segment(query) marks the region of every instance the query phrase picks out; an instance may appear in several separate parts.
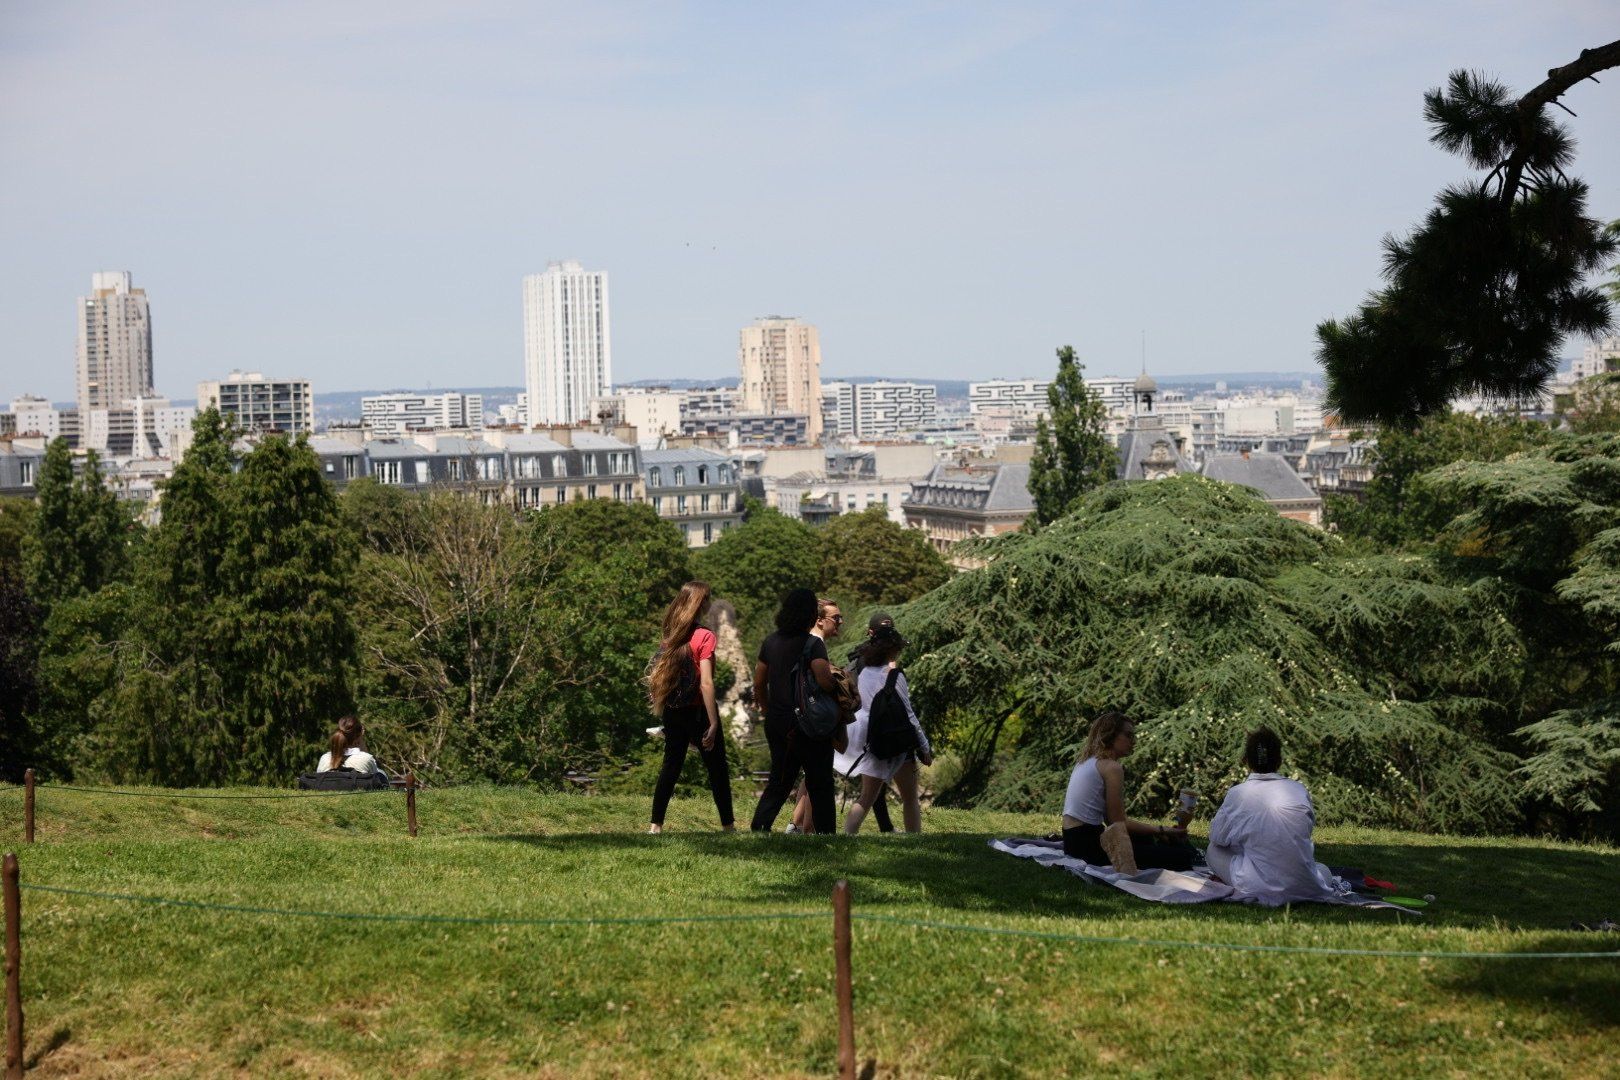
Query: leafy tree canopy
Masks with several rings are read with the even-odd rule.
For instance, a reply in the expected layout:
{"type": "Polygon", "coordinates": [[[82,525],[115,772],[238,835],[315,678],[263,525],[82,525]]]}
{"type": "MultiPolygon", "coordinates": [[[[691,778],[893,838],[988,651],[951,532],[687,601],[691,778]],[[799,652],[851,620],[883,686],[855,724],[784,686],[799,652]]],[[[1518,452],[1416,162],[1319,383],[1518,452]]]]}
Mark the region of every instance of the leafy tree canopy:
{"type": "Polygon", "coordinates": [[[756,630],[767,623],[784,594],[796,587],[814,588],[821,576],[821,540],[814,529],[752,499],[746,501],[744,524],[723,533],[696,555],[697,573],[711,584],[717,597],[731,602],[738,610],[740,626],[756,630]]]}
{"type": "Polygon", "coordinates": [[[1455,504],[1419,481],[1424,474],[1455,461],[1494,461],[1548,442],[1554,434],[1546,424],[1509,417],[1480,418],[1460,413],[1444,412],[1423,418],[1414,429],[1385,428],[1376,435],[1375,472],[1361,499],[1335,497],[1329,500],[1327,519],[1345,536],[1365,539],[1381,547],[1396,548],[1431,542],[1458,510],[1455,504]]]}
{"type": "Polygon", "coordinates": [[[1089,720],[1106,708],[1122,709],[1142,721],[1137,750],[1127,766],[1137,811],[1162,814],[1176,785],[1190,785],[1211,799],[1243,775],[1238,762],[1246,731],[1265,723],[1281,734],[1290,771],[1308,782],[1325,818],[1439,829],[1496,829],[1518,818],[1518,792],[1510,777],[1515,762],[1500,746],[1513,722],[1496,703],[1512,697],[1522,646],[1487,586],[1448,585],[1427,559],[1348,556],[1335,538],[1280,517],[1253,493],[1191,475],[1148,483],[1112,485],[1084,496],[1073,513],[1036,534],[1013,534],[976,545],[986,563],[896,611],[897,622],[914,643],[909,656],[913,695],[947,743],[981,766],[991,761],[998,738],[1016,743],[1022,806],[1054,812],[1089,720]]]}
{"type": "Polygon", "coordinates": [[[948,580],[952,571],[920,531],[903,528],[889,519],[886,506],[874,505],[862,513],[837,515],[821,529],[822,562],[820,579],[823,595],[836,597],[849,606],[898,604],[911,600],[948,580]]]}
{"type": "Polygon", "coordinates": [[[1547,107],[1578,81],[1620,63],[1620,41],[1584,52],[1576,62],[1550,72],[1548,80],[1519,99],[1501,84],[1469,71],[1453,71],[1446,86],[1426,94],[1424,111],[1434,143],[1487,173],[1483,179],[1446,188],[1422,224],[1405,236],[1384,239],[1384,288],[1370,296],[1352,316],[1318,325],[1318,356],[1326,371],[1328,404],[1346,419],[1404,426],[1445,409],[1457,395],[1472,394],[1519,400],[1541,391],[1553,374],[1567,335],[1597,335],[1612,325],[1609,307],[1600,289],[1585,282],[1615,254],[1617,242],[1587,211],[1588,186],[1564,172],[1574,158],[1574,145],[1565,128],[1547,115],[1547,107]]]}

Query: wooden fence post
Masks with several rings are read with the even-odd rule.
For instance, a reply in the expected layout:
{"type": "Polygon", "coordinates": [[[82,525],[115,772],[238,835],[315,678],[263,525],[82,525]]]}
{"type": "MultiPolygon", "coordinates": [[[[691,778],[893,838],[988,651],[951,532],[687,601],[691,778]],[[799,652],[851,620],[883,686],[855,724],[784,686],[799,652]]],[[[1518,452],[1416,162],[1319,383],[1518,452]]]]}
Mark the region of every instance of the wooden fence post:
{"type": "Polygon", "coordinates": [[[35,774],[33,768],[27,768],[24,773],[25,795],[24,803],[25,831],[25,842],[30,844],[34,843],[35,825],[35,774]]]}
{"type": "Polygon", "coordinates": [[[3,861],[3,896],[5,931],[5,964],[7,1041],[6,1048],[6,1080],[22,1080],[24,1073],[23,1042],[23,1019],[20,988],[20,898],[18,862],[14,853],[6,852],[3,861]]]}
{"type": "Polygon", "coordinates": [[[417,836],[418,830],[416,807],[416,781],[413,770],[407,772],[406,789],[406,799],[409,836],[413,837],[417,836]]]}
{"type": "Polygon", "coordinates": [[[839,1027],[838,1065],[840,1080],[855,1080],[856,1070],[852,992],[850,895],[847,880],[839,879],[833,890],[836,991],[839,1027]]]}

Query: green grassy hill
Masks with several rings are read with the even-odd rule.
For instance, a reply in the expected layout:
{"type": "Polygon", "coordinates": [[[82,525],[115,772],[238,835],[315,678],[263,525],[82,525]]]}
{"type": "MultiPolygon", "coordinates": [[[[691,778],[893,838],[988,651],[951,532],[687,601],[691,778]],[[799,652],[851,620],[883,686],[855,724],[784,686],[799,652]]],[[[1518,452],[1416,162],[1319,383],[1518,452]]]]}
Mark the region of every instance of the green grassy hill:
{"type": "Polygon", "coordinates": [[[1320,854],[1439,898],[1424,917],[1316,906],[1275,912],[1235,905],[1161,907],[987,850],[989,836],[1048,832],[1048,819],[932,809],[921,837],[820,838],[718,834],[707,798],[678,801],[664,837],[645,837],[646,800],[470,788],[421,793],[421,836],[406,837],[402,794],[266,801],[113,797],[40,789],[37,844],[21,844],[21,795],[0,788],[0,843],[20,854],[24,884],[264,908],[401,917],[395,922],[156,906],[31,889],[24,892],[24,989],[31,1076],[383,1076],[419,1071],[451,1076],[830,1076],[836,1052],[829,890],[847,877],[858,917],[853,933],[858,1057],[881,1076],[1218,1075],[1615,1075],[1614,1037],[1620,1020],[1620,960],[1466,960],[1284,954],[1065,940],[1069,936],[1380,950],[1525,952],[1620,948],[1620,935],[1570,933],[1568,922],[1620,914],[1620,850],[1500,839],[1464,840],[1325,829],[1320,854]],[[478,919],[564,920],[550,924],[409,921],[419,914],[478,919]],[[1033,932],[1041,936],[982,933],[917,923],[1033,932]]]}

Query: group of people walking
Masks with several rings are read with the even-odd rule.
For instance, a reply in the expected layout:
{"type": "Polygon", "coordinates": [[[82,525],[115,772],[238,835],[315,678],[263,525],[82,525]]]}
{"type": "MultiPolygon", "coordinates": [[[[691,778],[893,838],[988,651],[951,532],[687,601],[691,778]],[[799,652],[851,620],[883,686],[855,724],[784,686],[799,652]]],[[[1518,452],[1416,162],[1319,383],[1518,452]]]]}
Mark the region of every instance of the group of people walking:
{"type": "MultiPolygon", "coordinates": [[[[843,822],[844,831],[855,834],[873,808],[881,829],[892,831],[883,798],[891,779],[900,791],[905,831],[921,831],[918,766],[932,763],[932,750],[913,707],[899,660],[906,643],[886,614],[872,616],[865,639],[854,648],[847,671],[832,664],[827,643],[842,634],[844,617],[837,604],[819,599],[811,589],[795,589],[784,597],[775,617],[775,630],[761,644],[754,671],[753,700],[761,714],[771,760],[768,778],[750,824],[753,831],[769,831],[799,785],[791,831],[831,833],[838,829],[834,772],[860,779],[861,790],[843,822]]],[[[723,829],[735,828],[729,778],[713,687],[714,634],[701,625],[710,603],[710,587],[696,580],[685,585],[666,613],[661,644],[648,675],[650,705],[664,721],[665,754],[655,791],[649,832],[661,832],[667,806],[683,766],[688,745],[698,743],[723,829]]]]}

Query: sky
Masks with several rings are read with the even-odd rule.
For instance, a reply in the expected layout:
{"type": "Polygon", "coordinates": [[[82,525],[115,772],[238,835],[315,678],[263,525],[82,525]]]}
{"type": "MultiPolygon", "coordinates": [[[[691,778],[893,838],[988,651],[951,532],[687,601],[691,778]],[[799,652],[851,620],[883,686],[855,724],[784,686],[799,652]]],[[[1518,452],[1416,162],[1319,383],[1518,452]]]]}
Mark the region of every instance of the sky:
{"type": "MultiPolygon", "coordinates": [[[[796,314],[820,328],[824,374],[961,379],[1050,375],[1055,347],[1073,343],[1091,375],[1135,373],[1144,351],[1155,375],[1312,369],[1315,324],[1348,313],[1377,282],[1380,237],[1417,222],[1441,186],[1470,176],[1465,164],[1428,144],[1420,96],[1459,66],[1491,73],[1521,92],[1620,29],[1613,1],[1411,3],[741,3],[343,2],[89,4],[67,0],[0,0],[0,401],[25,392],[72,399],[76,303],[96,270],[130,270],[151,301],[157,389],[177,399],[235,368],[310,379],[322,390],[517,385],[523,380],[520,278],[566,257],[609,272],[615,380],[735,377],[738,329],[762,314],[796,314]]],[[[1566,96],[1594,214],[1620,217],[1620,71],[1566,96]]]]}

